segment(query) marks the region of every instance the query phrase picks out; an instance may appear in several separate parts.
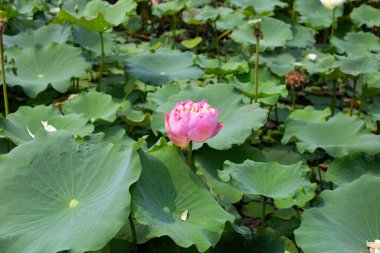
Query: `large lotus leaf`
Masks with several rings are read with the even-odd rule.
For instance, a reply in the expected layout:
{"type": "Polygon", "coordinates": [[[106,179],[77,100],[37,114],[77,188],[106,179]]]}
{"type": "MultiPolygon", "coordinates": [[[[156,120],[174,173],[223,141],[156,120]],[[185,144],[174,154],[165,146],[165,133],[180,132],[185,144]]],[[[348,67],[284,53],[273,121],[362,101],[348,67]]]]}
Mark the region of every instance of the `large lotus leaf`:
{"type": "Polygon", "coordinates": [[[133,188],[132,195],[132,207],[133,213],[138,222],[149,226],[150,233],[157,237],[168,235],[181,247],[188,247],[194,244],[201,253],[218,242],[224,229],[225,221],[233,222],[234,218],[223,209],[219,205],[206,189],[202,185],[200,181],[179,155],[175,146],[168,145],[161,140],[160,146],[157,145],[147,152],[140,151],[140,158],[142,165],[142,173],[140,178],[133,188]],[[181,220],[181,217],[186,210],[188,214],[181,220]]]}
{"type": "Polygon", "coordinates": [[[276,200],[289,199],[293,198],[298,192],[302,191],[306,188],[313,188],[313,186],[309,180],[309,175],[310,169],[301,162],[290,165],[282,165],[275,162],[255,162],[247,159],[244,163],[238,164],[228,161],[224,162],[224,170],[218,172],[219,177],[225,182],[229,183],[238,190],[245,194],[250,194],[261,195],[272,198],[276,200]]]}
{"type": "Polygon", "coordinates": [[[323,110],[316,110],[311,106],[306,106],[305,108],[301,109],[297,109],[293,111],[288,115],[287,119],[295,119],[310,122],[325,122],[328,117],[331,116],[331,111],[328,107],[323,110]]]}
{"type": "Polygon", "coordinates": [[[193,79],[197,79],[204,74],[202,70],[195,66],[192,57],[191,53],[183,53],[175,51],[159,50],[154,53],[145,53],[138,55],[132,56],[127,59],[127,73],[133,77],[141,81],[151,85],[157,85],[168,84],[174,80],[193,79]]]}
{"type": "Polygon", "coordinates": [[[74,13],[61,9],[55,19],[55,22],[63,22],[65,21],[71,24],[78,24],[90,30],[98,32],[104,32],[122,23],[127,20],[129,15],[133,14],[135,10],[137,4],[132,0],[120,0],[113,5],[101,0],[94,0],[88,2],[83,11],[79,13],[74,13]]]}
{"type": "Polygon", "coordinates": [[[4,35],[4,46],[9,47],[16,46],[24,48],[33,47],[37,45],[45,45],[49,44],[53,42],[58,43],[64,43],[68,38],[70,34],[70,28],[67,26],[62,26],[54,24],[49,24],[51,25],[43,26],[36,30],[27,30],[16,35],[12,36],[4,35]]]}
{"type": "Polygon", "coordinates": [[[371,159],[361,154],[355,154],[353,155],[345,156],[337,159],[332,162],[329,166],[326,175],[326,180],[331,181],[335,184],[340,185],[344,183],[351,182],[357,179],[365,174],[369,174],[377,176],[380,176],[380,161],[378,160],[371,159]]]}
{"type": "Polygon", "coordinates": [[[347,53],[347,55],[359,56],[363,56],[365,54],[370,56],[370,52],[372,51],[376,52],[380,50],[380,44],[379,40],[373,33],[365,32],[359,31],[361,32],[353,32],[345,34],[344,40],[341,40],[335,37],[332,38],[332,44],[337,48],[339,53],[347,53]],[[365,40],[365,44],[361,43],[365,40]]]}
{"type": "Polygon", "coordinates": [[[227,183],[223,182],[219,177],[217,171],[222,169],[224,161],[228,160],[236,163],[240,163],[247,159],[258,161],[267,161],[263,155],[260,150],[254,148],[248,144],[243,144],[242,146],[234,147],[228,150],[223,150],[221,151],[212,149],[206,146],[198,150],[195,156],[195,162],[197,169],[197,174],[204,177],[209,188],[211,193],[220,199],[222,203],[236,203],[242,198],[243,194],[227,183]]]}
{"type": "Polygon", "coordinates": [[[333,37],[331,40],[331,42],[335,47],[337,50],[337,52],[341,54],[346,53],[351,56],[361,57],[359,56],[361,56],[370,54],[368,49],[366,45],[364,44],[356,43],[339,39],[337,37],[333,37]]]}
{"type": "Polygon", "coordinates": [[[274,7],[278,7],[282,8],[287,6],[287,3],[283,2],[279,0],[264,1],[260,0],[231,0],[230,3],[238,7],[242,8],[246,8],[250,7],[254,9],[255,13],[258,14],[267,12],[271,12],[276,8],[274,7]]]}
{"type": "Polygon", "coordinates": [[[365,41],[365,44],[368,50],[373,51],[380,51],[380,42],[377,36],[372,33],[368,32],[358,31],[360,32],[351,32],[346,34],[344,38],[347,41],[358,44],[359,43],[363,43],[361,42],[365,41]]]}
{"type": "MultiPolygon", "coordinates": [[[[281,47],[285,46],[286,42],[292,39],[293,37],[290,25],[280,20],[274,18],[268,17],[262,17],[261,29],[264,37],[260,42],[260,48],[263,49],[267,48],[272,49],[276,47],[281,47]]],[[[253,30],[247,23],[232,32],[230,36],[234,41],[248,45],[256,45],[256,38],[253,34],[253,30]]]]}
{"type": "Polygon", "coordinates": [[[76,114],[84,114],[85,117],[92,122],[99,120],[99,119],[111,122],[115,121],[116,117],[116,111],[122,106],[114,102],[113,101],[111,96],[107,94],[101,93],[94,91],[90,92],[84,92],[74,97],[69,99],[64,103],[62,108],[64,113],[67,114],[75,113],[76,114]]]}
{"type": "Polygon", "coordinates": [[[261,62],[266,64],[271,71],[275,74],[279,76],[286,76],[290,71],[294,70],[294,67],[295,59],[291,54],[287,53],[281,53],[283,54],[270,55],[266,56],[262,56],[260,59],[261,62]]]}
{"type": "Polygon", "coordinates": [[[2,156],[0,163],[0,189],[2,193],[0,197],[0,244],[3,252],[18,253],[62,252],[60,251],[81,252],[99,250],[117,233],[126,221],[130,212],[130,200],[129,187],[138,179],[141,169],[137,155],[132,146],[117,146],[103,140],[101,135],[93,135],[83,140],[78,141],[68,132],[61,131],[51,133],[18,146],[9,153],[2,156]]]}
{"type": "Polygon", "coordinates": [[[205,142],[211,147],[215,149],[222,150],[228,149],[235,144],[242,144],[251,134],[253,129],[255,131],[262,127],[265,123],[267,118],[267,111],[261,108],[256,104],[247,105],[242,103],[243,96],[234,92],[233,86],[228,84],[218,84],[205,87],[205,88],[189,86],[182,90],[179,94],[168,97],[167,102],[158,105],[153,115],[152,122],[152,130],[155,131],[165,132],[164,123],[164,113],[170,113],[178,101],[186,101],[190,99],[196,102],[206,99],[211,106],[219,109],[219,116],[218,120],[224,123],[224,126],[218,134],[205,142]],[[235,123],[239,121],[239,125],[235,123]]]}
{"type": "Polygon", "coordinates": [[[16,47],[11,48],[6,51],[6,54],[9,59],[14,58],[17,69],[17,76],[10,72],[7,76],[8,85],[13,86],[18,85],[22,87],[24,91],[28,96],[33,98],[43,91],[46,90],[49,84],[55,89],[60,92],[66,92],[71,85],[70,78],[80,76],[84,74],[86,69],[91,66],[82,58],[80,49],[67,45],[50,44],[42,47],[38,46],[30,48],[23,49],[16,47]]]}
{"type": "MultiPolygon", "coordinates": [[[[101,39],[99,33],[98,33],[94,31],[90,30],[78,25],[74,25],[73,28],[73,38],[75,42],[81,45],[81,47],[96,53],[99,55],[101,54],[101,39]]],[[[104,47],[104,51],[105,55],[111,54],[112,51],[114,47],[113,41],[114,37],[114,34],[107,32],[103,34],[104,47]]]]}
{"type": "Polygon", "coordinates": [[[201,23],[205,23],[210,20],[212,21],[216,21],[219,17],[222,17],[229,14],[233,12],[234,11],[230,8],[221,7],[215,8],[211,7],[208,5],[205,6],[205,7],[201,9],[201,10],[198,14],[194,16],[194,19],[200,22],[201,23]]]}
{"type": "Polygon", "coordinates": [[[337,62],[334,56],[328,54],[326,55],[318,55],[317,59],[314,61],[306,61],[303,63],[303,67],[311,74],[317,74],[317,73],[325,76],[331,74],[334,70],[335,68],[339,67],[340,62],[337,62]]]}
{"type": "Polygon", "coordinates": [[[361,4],[359,7],[354,9],[350,14],[351,18],[355,25],[360,26],[365,25],[368,27],[380,26],[380,10],[376,8],[370,6],[366,4],[361,4]]]}
{"type": "Polygon", "coordinates": [[[341,61],[340,68],[343,73],[355,76],[362,74],[375,73],[380,66],[380,62],[374,57],[363,56],[361,57],[341,57],[341,61]]]}
{"type": "Polygon", "coordinates": [[[287,120],[285,127],[285,132],[282,141],[283,145],[291,141],[296,141],[298,151],[302,153],[306,151],[312,153],[318,148],[325,150],[330,155],[334,157],[338,157],[357,152],[364,152],[370,154],[375,154],[380,152],[380,136],[371,133],[365,126],[365,122],[357,118],[347,116],[341,113],[329,119],[327,122],[308,122],[296,120],[287,120]]]}
{"type": "Polygon", "coordinates": [[[18,145],[33,139],[32,135],[36,135],[41,130],[45,131],[42,121],[46,122],[58,130],[65,130],[70,132],[75,136],[79,136],[83,137],[92,133],[95,127],[91,124],[87,124],[87,118],[82,115],[77,114],[63,115],[52,105],[48,106],[40,105],[33,108],[24,106],[19,107],[15,113],[11,113],[7,118],[0,118],[0,129],[1,127],[0,136],[2,138],[8,138],[18,145]]]}
{"type": "Polygon", "coordinates": [[[315,43],[314,32],[315,34],[314,30],[311,29],[298,24],[292,26],[293,38],[293,39],[287,42],[287,46],[291,47],[300,48],[312,47],[315,43]]]}
{"type": "Polygon", "coordinates": [[[372,242],[380,238],[380,220],[379,203],[380,193],[378,189],[380,182],[380,177],[374,177],[366,175],[350,183],[343,184],[339,188],[332,191],[325,191],[320,195],[321,201],[319,206],[311,209],[307,209],[302,215],[303,219],[300,228],[295,231],[296,241],[305,253],[318,253],[322,252],[337,253],[343,252],[348,253],[367,252],[366,241],[372,242]]]}
{"type": "MultiPolygon", "coordinates": [[[[299,17],[299,21],[308,25],[316,29],[321,29],[326,28],[331,26],[332,22],[333,11],[324,7],[320,1],[321,0],[314,0],[302,1],[295,1],[295,7],[297,11],[300,15],[299,17]]],[[[335,19],[341,16],[343,12],[341,7],[336,7],[335,19]]]]}
{"type": "Polygon", "coordinates": [[[246,22],[244,14],[243,14],[239,12],[233,12],[223,16],[216,21],[216,25],[217,29],[222,30],[232,30],[241,26],[245,24],[246,22]]]}
{"type": "Polygon", "coordinates": [[[174,15],[181,11],[182,9],[186,7],[186,1],[178,0],[171,0],[173,1],[163,2],[158,4],[154,4],[152,8],[152,13],[157,16],[160,17],[168,15],[174,15]]]}
{"type": "MultiPolygon", "coordinates": [[[[274,161],[281,164],[285,165],[289,165],[294,164],[300,161],[304,161],[304,158],[298,153],[292,150],[290,146],[278,145],[277,146],[269,147],[264,148],[262,151],[265,156],[267,161],[274,161]]],[[[250,159],[253,160],[255,159],[250,159]]]]}
{"type": "Polygon", "coordinates": [[[227,62],[222,62],[222,63],[217,59],[208,59],[205,57],[197,56],[194,60],[197,65],[198,65],[209,73],[220,75],[224,75],[232,73],[245,73],[249,72],[249,66],[247,61],[238,59],[239,60],[231,60],[227,62]]]}

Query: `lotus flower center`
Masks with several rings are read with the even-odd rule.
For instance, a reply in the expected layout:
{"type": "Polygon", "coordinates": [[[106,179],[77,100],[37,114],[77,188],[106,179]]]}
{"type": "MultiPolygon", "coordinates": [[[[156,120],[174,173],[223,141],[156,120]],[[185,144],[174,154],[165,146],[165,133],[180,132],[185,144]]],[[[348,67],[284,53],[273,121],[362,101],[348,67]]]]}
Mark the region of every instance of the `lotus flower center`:
{"type": "Polygon", "coordinates": [[[44,75],[43,74],[39,74],[36,76],[40,79],[44,78],[44,75]]]}
{"type": "Polygon", "coordinates": [[[166,73],[164,71],[159,74],[161,75],[165,75],[166,73]]]}
{"type": "Polygon", "coordinates": [[[69,207],[72,208],[74,208],[78,206],[79,202],[78,200],[74,199],[72,199],[69,203],[69,207]]]}
{"type": "Polygon", "coordinates": [[[163,210],[165,213],[169,213],[170,211],[169,207],[164,206],[166,207],[163,208],[163,210]]]}

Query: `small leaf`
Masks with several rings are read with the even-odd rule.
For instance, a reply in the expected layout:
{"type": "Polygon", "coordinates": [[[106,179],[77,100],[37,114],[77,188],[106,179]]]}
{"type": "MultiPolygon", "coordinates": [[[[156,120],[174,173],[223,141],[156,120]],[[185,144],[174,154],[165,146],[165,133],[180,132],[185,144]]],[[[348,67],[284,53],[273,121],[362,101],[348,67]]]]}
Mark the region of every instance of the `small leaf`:
{"type": "Polygon", "coordinates": [[[202,42],[202,38],[200,37],[196,37],[196,38],[185,40],[184,40],[180,43],[185,47],[189,49],[191,49],[195,47],[201,43],[202,42]]]}

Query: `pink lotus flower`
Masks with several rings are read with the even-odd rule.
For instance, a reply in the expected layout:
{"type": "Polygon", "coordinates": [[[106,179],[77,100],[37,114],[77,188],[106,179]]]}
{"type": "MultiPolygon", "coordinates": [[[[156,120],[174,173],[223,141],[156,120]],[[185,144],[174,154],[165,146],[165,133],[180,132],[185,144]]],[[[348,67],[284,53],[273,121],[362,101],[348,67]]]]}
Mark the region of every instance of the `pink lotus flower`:
{"type": "Polygon", "coordinates": [[[218,119],[219,110],[213,108],[204,100],[198,103],[189,100],[185,102],[178,102],[170,114],[165,114],[165,127],[169,138],[175,145],[183,148],[187,146],[190,141],[199,142],[204,142],[217,134],[221,130],[223,123],[217,121],[218,119]]]}

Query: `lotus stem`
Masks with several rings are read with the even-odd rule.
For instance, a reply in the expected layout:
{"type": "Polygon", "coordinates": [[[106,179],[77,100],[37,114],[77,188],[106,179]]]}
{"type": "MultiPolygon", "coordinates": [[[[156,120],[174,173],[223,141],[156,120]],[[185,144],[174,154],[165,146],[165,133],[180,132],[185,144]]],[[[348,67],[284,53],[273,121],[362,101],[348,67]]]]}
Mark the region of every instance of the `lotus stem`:
{"type": "Polygon", "coordinates": [[[104,67],[104,41],[103,32],[98,33],[100,34],[101,51],[101,55],[99,71],[98,81],[99,83],[98,82],[98,87],[99,89],[99,84],[102,79],[103,75],[104,67]]]}
{"type": "Polygon", "coordinates": [[[367,88],[367,84],[366,83],[363,87],[361,96],[360,100],[360,104],[358,114],[359,118],[361,116],[361,112],[365,103],[366,99],[367,88]]]}
{"type": "Polygon", "coordinates": [[[172,36],[173,40],[172,49],[174,49],[176,40],[176,36],[177,22],[176,17],[177,16],[173,15],[172,20],[172,36]]]}
{"type": "Polygon", "coordinates": [[[256,36],[256,54],[255,71],[255,86],[256,84],[255,91],[255,103],[257,103],[258,99],[258,86],[259,78],[258,72],[259,56],[260,39],[260,37],[258,36],[256,36]]]}
{"type": "Polygon", "coordinates": [[[353,91],[352,98],[350,104],[350,114],[348,115],[352,116],[353,114],[353,110],[356,98],[356,91],[357,81],[357,77],[356,79],[355,77],[353,86],[353,90],[352,93],[353,91]]]}
{"type": "Polygon", "coordinates": [[[292,86],[292,110],[296,109],[295,108],[295,101],[296,97],[295,90],[294,86],[292,86]]]}
{"type": "Polygon", "coordinates": [[[4,99],[5,113],[6,117],[8,117],[9,111],[9,107],[7,91],[6,78],[4,57],[3,38],[3,32],[1,29],[0,34],[0,45],[1,63],[2,79],[3,93],[4,99]]]}
{"type": "Polygon", "coordinates": [[[132,234],[132,238],[134,246],[133,248],[133,252],[136,253],[137,253],[137,240],[135,226],[133,220],[131,212],[128,218],[132,234]]]}
{"type": "Polygon", "coordinates": [[[265,196],[261,196],[263,197],[262,208],[262,212],[261,223],[261,227],[264,228],[265,226],[266,209],[266,202],[267,198],[265,196]]]}
{"type": "Polygon", "coordinates": [[[333,82],[332,98],[331,105],[331,113],[333,117],[335,113],[336,103],[336,82],[333,82]]]}
{"type": "Polygon", "coordinates": [[[192,168],[192,141],[190,141],[188,147],[187,162],[190,168],[192,168]]]}
{"type": "Polygon", "coordinates": [[[334,8],[332,14],[332,20],[331,31],[330,42],[333,36],[334,36],[335,24],[335,14],[336,8],[334,8]]]}
{"type": "Polygon", "coordinates": [[[293,0],[292,11],[291,15],[291,19],[293,23],[296,23],[297,19],[297,18],[296,5],[295,7],[296,3],[296,0],[293,0]]]}

